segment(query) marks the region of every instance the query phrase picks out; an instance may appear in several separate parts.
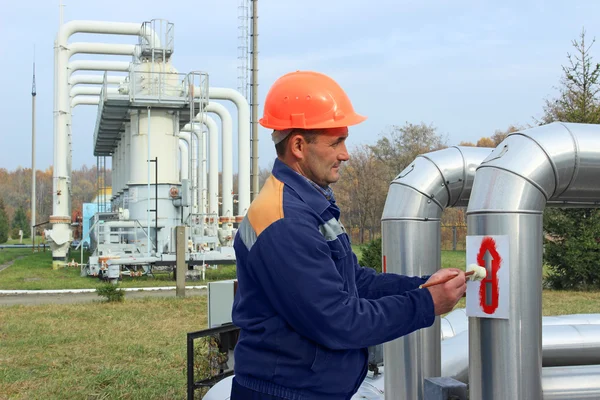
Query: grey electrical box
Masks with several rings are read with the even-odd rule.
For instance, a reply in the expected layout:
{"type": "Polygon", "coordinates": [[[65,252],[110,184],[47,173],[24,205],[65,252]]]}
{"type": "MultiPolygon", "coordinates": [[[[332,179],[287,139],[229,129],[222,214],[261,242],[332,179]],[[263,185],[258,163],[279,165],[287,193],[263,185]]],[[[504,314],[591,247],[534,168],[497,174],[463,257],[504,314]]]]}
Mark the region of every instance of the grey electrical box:
{"type": "Polygon", "coordinates": [[[424,381],[424,400],[467,400],[467,385],[464,383],[448,377],[435,377],[433,378],[426,378],[424,381]]]}
{"type": "Polygon", "coordinates": [[[228,280],[224,281],[208,282],[208,328],[212,328],[220,326],[227,323],[231,323],[232,319],[231,315],[235,292],[237,285],[237,280],[228,280]]]}

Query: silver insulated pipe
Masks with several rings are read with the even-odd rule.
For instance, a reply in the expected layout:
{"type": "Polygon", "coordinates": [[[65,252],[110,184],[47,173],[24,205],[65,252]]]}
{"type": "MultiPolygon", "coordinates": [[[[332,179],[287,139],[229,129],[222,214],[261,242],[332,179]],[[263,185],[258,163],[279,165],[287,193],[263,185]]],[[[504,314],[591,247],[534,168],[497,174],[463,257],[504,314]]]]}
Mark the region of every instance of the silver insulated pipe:
{"type": "Polygon", "coordinates": [[[469,318],[469,377],[471,398],[491,400],[520,399],[542,399],[542,314],[541,310],[542,274],[542,213],[546,205],[599,207],[600,193],[600,125],[553,123],[548,125],[510,134],[478,168],[468,207],[467,217],[468,235],[507,235],[509,249],[507,258],[510,264],[508,319],[469,318]]]}
{"type": "MultiPolygon", "coordinates": [[[[444,208],[456,206],[467,206],[476,169],[483,159],[491,153],[492,149],[468,147],[452,147],[419,156],[397,176],[390,186],[382,217],[382,252],[384,269],[389,272],[412,276],[431,275],[441,267],[441,216],[444,208]]],[[[386,399],[419,399],[423,397],[423,378],[441,376],[440,319],[436,318],[434,325],[384,344],[385,378],[385,387],[386,399]]]]}

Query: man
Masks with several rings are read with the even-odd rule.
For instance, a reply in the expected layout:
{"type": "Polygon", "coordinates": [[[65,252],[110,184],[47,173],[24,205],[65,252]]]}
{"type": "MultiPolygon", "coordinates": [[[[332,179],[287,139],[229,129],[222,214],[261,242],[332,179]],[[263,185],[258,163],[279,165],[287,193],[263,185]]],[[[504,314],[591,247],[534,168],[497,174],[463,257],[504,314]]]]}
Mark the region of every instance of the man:
{"type": "Polygon", "coordinates": [[[251,205],[234,241],[237,260],[238,287],[232,313],[233,323],[242,329],[235,350],[235,372],[231,399],[348,399],[357,391],[367,372],[368,347],[394,339],[433,324],[435,316],[450,311],[466,291],[465,276],[460,270],[441,270],[430,277],[435,280],[456,275],[451,281],[425,289],[418,288],[427,279],[389,274],[378,274],[372,269],[359,266],[340,218],[340,213],[329,185],[338,181],[340,165],[349,158],[345,142],[348,136],[348,127],[364,121],[365,117],[356,114],[348,97],[335,81],[320,73],[300,71],[285,75],[276,81],[267,95],[261,125],[274,130],[272,136],[276,145],[277,157],[272,172],[258,196],[251,205]]]}

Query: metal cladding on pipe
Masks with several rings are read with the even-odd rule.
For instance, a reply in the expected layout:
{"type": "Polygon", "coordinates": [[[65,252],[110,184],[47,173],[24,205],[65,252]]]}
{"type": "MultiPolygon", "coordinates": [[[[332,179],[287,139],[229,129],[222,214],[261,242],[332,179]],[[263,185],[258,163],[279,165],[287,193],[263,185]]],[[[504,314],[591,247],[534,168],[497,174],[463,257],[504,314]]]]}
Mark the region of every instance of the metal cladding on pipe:
{"type": "Polygon", "coordinates": [[[220,117],[222,124],[222,211],[221,215],[224,222],[234,222],[233,205],[233,162],[232,158],[233,154],[232,133],[232,119],[230,114],[226,108],[221,104],[216,102],[209,102],[205,109],[206,112],[211,112],[215,113],[220,117]]]}
{"type": "MultiPolygon", "coordinates": [[[[457,308],[445,316],[440,318],[441,322],[441,339],[445,340],[457,335],[462,332],[468,329],[468,319],[465,308],[457,308]]],[[[600,325],[600,314],[567,314],[569,315],[549,316],[542,317],[542,326],[559,325],[600,325]]]]}
{"type": "Polygon", "coordinates": [[[464,331],[468,330],[468,319],[466,315],[466,309],[462,308],[460,309],[456,309],[451,312],[444,317],[440,317],[441,333],[441,340],[445,340],[455,336],[460,333],[464,331]]]}
{"type": "MultiPolygon", "coordinates": [[[[78,75],[71,75],[69,78],[69,84],[71,87],[71,91],[76,85],[83,84],[89,84],[102,85],[104,82],[104,76],[102,75],[76,74],[78,75]]],[[[126,78],[123,76],[119,76],[111,75],[106,77],[107,84],[122,84],[126,78]]]]}
{"type": "Polygon", "coordinates": [[[546,205],[599,207],[600,193],[600,125],[553,123],[548,125],[515,133],[507,137],[478,168],[467,212],[468,235],[506,235],[509,240],[508,262],[511,267],[509,273],[509,318],[505,320],[482,318],[470,318],[469,379],[471,383],[470,392],[474,398],[497,399],[536,399],[542,397],[541,369],[542,365],[541,316],[542,244],[542,213],[546,205]]]}
{"type": "Polygon", "coordinates": [[[250,130],[250,108],[247,101],[242,94],[233,89],[227,88],[209,87],[209,99],[231,100],[236,105],[238,113],[238,212],[236,218],[236,222],[241,222],[250,205],[250,189],[251,161],[250,130]]]}
{"type": "MultiPolygon", "coordinates": [[[[387,272],[413,276],[431,275],[441,267],[441,226],[440,221],[443,210],[448,207],[465,205],[469,196],[476,168],[483,159],[490,154],[492,148],[452,147],[419,156],[403,171],[397,176],[390,186],[382,217],[382,246],[383,262],[387,272]],[[429,248],[424,251],[423,244],[428,244],[429,248]]],[[[440,319],[436,318],[434,325],[384,344],[386,399],[417,399],[423,397],[423,378],[440,375],[440,319]]]]}
{"type": "Polygon", "coordinates": [[[600,399],[600,365],[588,365],[586,366],[552,367],[543,368],[542,373],[543,400],[567,400],[600,399]]]}
{"type": "MultiPolygon", "coordinates": [[[[600,364],[600,325],[596,324],[572,325],[567,324],[563,325],[543,325],[543,354],[542,363],[544,367],[600,364]]],[[[442,363],[441,376],[453,378],[465,383],[469,383],[469,331],[463,331],[453,337],[443,341],[441,347],[442,363]]],[[[563,323],[570,322],[566,318],[563,323]]]]}

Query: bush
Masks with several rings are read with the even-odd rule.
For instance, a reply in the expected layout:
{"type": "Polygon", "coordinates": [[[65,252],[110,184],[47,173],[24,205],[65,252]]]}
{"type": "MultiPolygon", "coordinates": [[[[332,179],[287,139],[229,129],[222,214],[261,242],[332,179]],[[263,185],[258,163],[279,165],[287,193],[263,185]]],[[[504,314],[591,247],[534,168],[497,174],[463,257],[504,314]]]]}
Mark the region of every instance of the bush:
{"type": "Polygon", "coordinates": [[[545,241],[544,261],[548,264],[548,273],[545,284],[549,287],[555,289],[580,289],[587,290],[600,288],[600,240],[600,211],[593,209],[547,209],[544,215],[546,236],[545,241]]]}
{"type": "Polygon", "coordinates": [[[362,266],[369,267],[375,269],[378,273],[382,273],[382,242],[381,238],[378,238],[366,244],[362,249],[362,256],[358,263],[362,266]]]}
{"type": "Polygon", "coordinates": [[[108,284],[103,284],[96,289],[97,294],[102,297],[106,297],[105,302],[124,302],[125,293],[122,289],[117,286],[119,285],[114,285],[110,283],[106,283],[108,284]]]}

